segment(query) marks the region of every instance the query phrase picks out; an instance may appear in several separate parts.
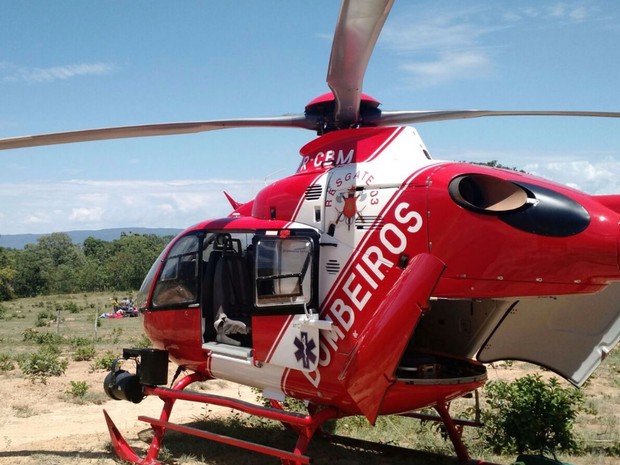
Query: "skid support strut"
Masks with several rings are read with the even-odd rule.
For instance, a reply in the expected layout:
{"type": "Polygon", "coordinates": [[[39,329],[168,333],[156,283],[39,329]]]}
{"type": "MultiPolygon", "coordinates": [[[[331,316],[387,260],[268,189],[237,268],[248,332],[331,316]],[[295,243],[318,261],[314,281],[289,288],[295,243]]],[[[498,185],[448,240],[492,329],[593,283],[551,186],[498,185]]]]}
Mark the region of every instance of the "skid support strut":
{"type": "Polygon", "coordinates": [[[141,465],[155,465],[159,463],[157,459],[166,430],[173,430],[205,439],[211,440],[280,458],[283,465],[298,465],[310,463],[310,458],[305,455],[309,442],[319,427],[327,420],[343,416],[337,409],[329,407],[307,415],[284,411],[278,408],[269,408],[226,397],[182,390],[193,382],[207,380],[203,375],[193,373],[179,380],[172,388],[152,387],[144,386],[145,395],[156,395],[165,402],[159,419],[141,416],[137,419],[150,424],[155,433],[145,458],[139,457],[133,449],[122,436],[105,410],[104,412],[113,447],[118,457],[125,461],[141,465]],[[173,405],[178,400],[223,406],[253,415],[281,422],[289,426],[298,433],[297,443],[293,452],[283,450],[186,426],[173,423],[169,421],[173,405]]]}
{"type": "Polygon", "coordinates": [[[461,463],[469,463],[469,455],[466,447],[462,440],[463,425],[457,425],[450,415],[449,410],[450,403],[438,403],[435,408],[442,420],[453,445],[458,458],[461,463]]]}
{"type": "MultiPolygon", "coordinates": [[[[452,443],[459,461],[464,464],[473,463],[482,463],[470,460],[468,451],[462,439],[463,430],[465,426],[474,427],[478,427],[482,426],[477,412],[475,420],[456,419],[451,417],[449,412],[450,402],[445,401],[437,404],[433,407],[437,411],[438,416],[414,412],[404,413],[400,415],[427,421],[436,421],[444,424],[447,433],[452,443]]],[[[478,400],[478,396],[476,391],[476,412],[479,408],[478,400]]]]}

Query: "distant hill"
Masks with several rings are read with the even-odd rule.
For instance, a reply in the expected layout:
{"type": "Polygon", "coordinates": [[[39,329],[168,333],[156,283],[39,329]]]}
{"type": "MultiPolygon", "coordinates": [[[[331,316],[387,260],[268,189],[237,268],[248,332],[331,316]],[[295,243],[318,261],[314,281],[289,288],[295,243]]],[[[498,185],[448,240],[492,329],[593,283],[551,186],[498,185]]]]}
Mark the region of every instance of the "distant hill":
{"type": "MultiPolygon", "coordinates": [[[[63,232],[71,238],[74,243],[81,244],[88,237],[94,237],[106,241],[112,241],[120,238],[122,233],[128,234],[132,233],[137,234],[152,234],[160,236],[172,235],[176,235],[182,231],[182,229],[170,228],[147,228],[139,227],[131,228],[114,228],[98,230],[83,230],[69,231],[63,232]]],[[[33,244],[37,242],[38,238],[50,234],[17,234],[13,235],[0,235],[0,247],[18,249],[22,249],[27,244],[33,244]]]]}

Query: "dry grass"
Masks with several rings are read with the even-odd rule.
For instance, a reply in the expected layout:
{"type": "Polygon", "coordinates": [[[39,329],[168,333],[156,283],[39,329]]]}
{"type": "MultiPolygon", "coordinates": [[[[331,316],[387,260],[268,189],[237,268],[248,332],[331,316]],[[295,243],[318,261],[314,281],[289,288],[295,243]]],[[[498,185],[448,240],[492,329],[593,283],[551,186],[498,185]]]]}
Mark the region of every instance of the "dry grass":
{"type": "MultiPolygon", "coordinates": [[[[137,416],[127,403],[108,401],[100,391],[105,371],[93,371],[93,361],[72,361],[75,348],[69,343],[74,338],[96,339],[96,358],[110,352],[120,354],[122,348],[133,346],[143,340],[142,319],[100,320],[101,325],[95,328],[95,317],[110,309],[111,294],[99,294],[42,297],[2,303],[4,319],[0,319],[0,356],[13,360],[38,350],[36,342],[24,340],[23,334],[30,327],[41,333],[59,333],[61,356],[70,361],[67,373],[59,378],[50,378],[47,385],[27,381],[15,363],[14,369],[0,372],[0,395],[4,399],[0,409],[0,464],[86,464],[109,465],[118,463],[111,452],[99,404],[104,403],[106,409],[117,408],[122,412],[112,416],[136,448],[146,450],[148,432],[138,432],[146,427],[129,420],[137,416]],[[88,383],[88,394],[77,400],[69,393],[71,381],[88,383]],[[77,426],[74,434],[57,437],[72,422],[102,426],[96,433],[77,426]],[[25,437],[16,439],[6,432],[23,427],[25,437]],[[55,318],[42,318],[38,315],[51,311],[55,318]],[[59,326],[55,317],[57,308],[61,309],[59,326]]],[[[382,444],[379,448],[343,440],[329,442],[321,437],[312,440],[308,453],[316,464],[343,465],[372,464],[454,464],[452,445],[441,437],[435,424],[402,417],[383,417],[373,429],[361,418],[340,419],[335,428],[337,434],[382,444]],[[426,451],[413,453],[402,448],[410,448],[426,451]]],[[[562,460],[577,465],[610,465],[620,463],[620,348],[615,349],[584,388],[587,410],[578,418],[576,430],[581,437],[586,455],[575,457],[561,456],[562,460]]],[[[229,413],[224,416],[194,409],[187,414],[175,409],[175,420],[187,424],[204,427],[211,431],[248,440],[256,440],[271,446],[292,449],[296,436],[279,424],[229,413]]],[[[276,464],[279,460],[230,447],[170,433],[161,456],[165,464],[191,465],[205,463],[214,465],[235,464],[276,464]]],[[[515,457],[494,457],[479,443],[476,429],[465,429],[464,437],[473,456],[504,464],[512,463],[515,457]]],[[[530,365],[515,363],[510,366],[498,365],[489,369],[489,378],[509,380],[533,370],[530,365]]],[[[463,416],[472,405],[471,400],[459,400],[453,404],[453,412],[463,416]]],[[[216,392],[227,388],[226,383],[217,380],[194,387],[216,392]]],[[[146,401],[135,407],[143,414],[146,401]]]]}

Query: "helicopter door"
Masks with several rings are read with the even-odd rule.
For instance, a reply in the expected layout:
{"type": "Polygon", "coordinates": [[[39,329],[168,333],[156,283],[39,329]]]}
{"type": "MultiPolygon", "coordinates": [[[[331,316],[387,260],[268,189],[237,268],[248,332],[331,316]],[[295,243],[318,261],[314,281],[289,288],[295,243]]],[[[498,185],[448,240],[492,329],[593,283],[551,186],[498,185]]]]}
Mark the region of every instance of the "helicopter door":
{"type": "Polygon", "coordinates": [[[620,283],[613,283],[597,294],[533,298],[525,298],[511,306],[478,353],[477,359],[484,363],[500,360],[523,360],[538,364],[556,372],[577,386],[582,386],[605,357],[620,341],[620,283]]]}
{"type": "Polygon", "coordinates": [[[203,271],[202,292],[203,324],[203,343],[215,342],[232,346],[243,346],[249,349],[252,345],[250,320],[253,307],[250,274],[250,268],[247,248],[247,244],[251,237],[250,233],[238,233],[218,232],[207,235],[203,247],[203,271]]]}
{"type": "Polygon", "coordinates": [[[254,358],[256,363],[266,363],[306,371],[314,371],[318,362],[319,340],[319,328],[332,323],[318,320],[318,314],[311,310],[314,304],[315,247],[311,237],[293,237],[265,236],[254,238],[255,258],[254,281],[255,309],[252,319],[254,358]]]}

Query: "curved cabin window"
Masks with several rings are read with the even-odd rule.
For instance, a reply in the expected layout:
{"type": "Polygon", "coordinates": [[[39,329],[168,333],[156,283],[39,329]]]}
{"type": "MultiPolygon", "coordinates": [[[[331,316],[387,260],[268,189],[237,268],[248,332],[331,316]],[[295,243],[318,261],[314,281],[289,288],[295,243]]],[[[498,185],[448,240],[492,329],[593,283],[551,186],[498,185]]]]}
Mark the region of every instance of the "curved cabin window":
{"type": "Polygon", "coordinates": [[[256,242],[256,303],[257,307],[280,305],[301,305],[309,303],[311,299],[311,274],[313,250],[311,239],[293,237],[283,238],[275,237],[273,238],[262,238],[256,242]]]}
{"type": "Polygon", "coordinates": [[[155,307],[177,306],[182,305],[186,306],[197,301],[198,266],[199,260],[198,261],[200,238],[196,235],[189,235],[178,240],[172,248],[165,261],[153,293],[152,305],[155,307]]]}

